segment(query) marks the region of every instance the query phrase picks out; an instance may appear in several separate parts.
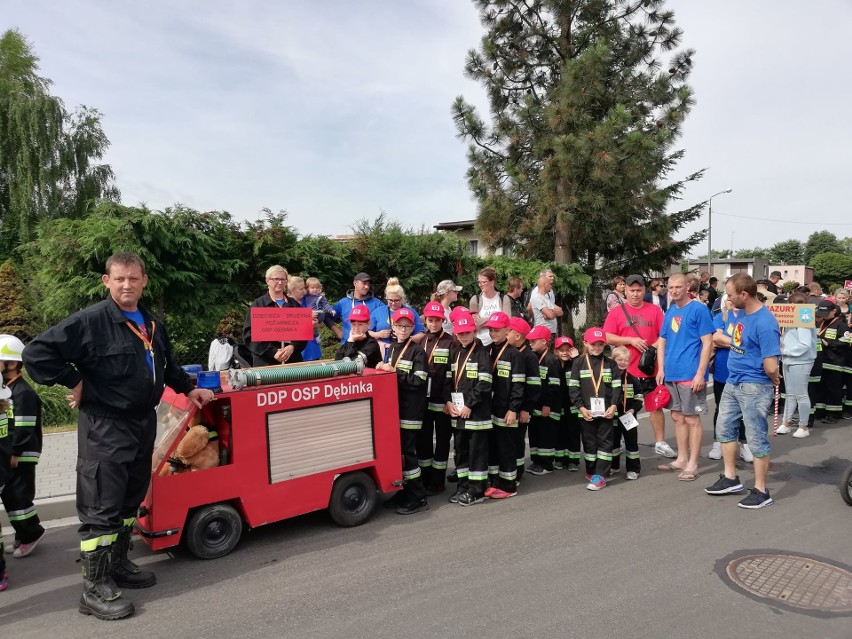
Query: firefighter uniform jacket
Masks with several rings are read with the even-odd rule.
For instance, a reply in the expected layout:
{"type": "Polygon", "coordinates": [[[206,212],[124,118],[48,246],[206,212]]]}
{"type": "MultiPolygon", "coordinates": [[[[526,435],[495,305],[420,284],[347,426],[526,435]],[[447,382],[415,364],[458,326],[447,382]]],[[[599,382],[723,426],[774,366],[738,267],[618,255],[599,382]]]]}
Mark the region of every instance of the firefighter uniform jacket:
{"type": "Polygon", "coordinates": [[[844,317],[840,316],[817,326],[817,356],[816,365],[821,365],[819,369],[832,370],[841,372],[845,370],[847,352],[850,347],[846,334],[849,329],[844,317]]]}
{"type": "Polygon", "coordinates": [[[445,405],[444,396],[444,387],[448,378],[447,374],[451,367],[450,354],[454,341],[452,335],[441,331],[437,333],[428,332],[422,345],[426,353],[428,380],[427,384],[428,394],[428,410],[442,413],[445,405]]]}
{"type": "Polygon", "coordinates": [[[537,365],[539,372],[541,387],[540,399],[534,411],[534,415],[542,415],[542,406],[548,406],[550,410],[550,417],[557,420],[561,418],[562,405],[560,375],[561,369],[560,360],[547,348],[542,354],[537,356],[537,365]]]}
{"type": "Polygon", "coordinates": [[[444,389],[445,403],[451,401],[451,392],[462,393],[465,406],[471,408],[471,415],[467,418],[453,418],[455,428],[466,430],[480,430],[492,428],[491,411],[491,389],[492,385],[491,360],[487,349],[476,337],[467,348],[455,343],[450,352],[450,368],[447,372],[447,382],[444,389]]]}
{"type": "Polygon", "coordinates": [[[347,358],[354,360],[361,354],[365,362],[365,366],[369,368],[375,368],[382,360],[380,348],[377,341],[371,336],[367,335],[364,340],[352,342],[346,341],[340,344],[335,354],[335,360],[340,360],[347,358]]]}
{"type": "Polygon", "coordinates": [[[579,410],[573,403],[570,396],[570,383],[573,365],[578,358],[574,358],[567,361],[560,360],[560,387],[563,410],[564,413],[571,413],[576,416],[579,416],[579,410]]]}
{"type": "MultiPolygon", "coordinates": [[[[517,349],[506,341],[500,344],[492,343],[490,347],[491,369],[493,379],[492,386],[492,405],[491,410],[493,423],[498,426],[506,426],[505,419],[506,412],[510,410],[516,413],[520,412],[524,399],[525,373],[522,359],[517,349]]],[[[517,427],[517,421],[510,427],[517,427]]]]}
{"type": "Polygon", "coordinates": [[[617,405],[616,417],[620,416],[633,409],[634,415],[638,415],[643,406],[643,396],[639,388],[638,382],[635,376],[624,370],[617,369],[620,374],[622,389],[622,399],[617,405]]]}
{"type": "Polygon", "coordinates": [[[539,401],[542,390],[542,383],[539,372],[539,367],[538,358],[527,341],[518,350],[521,357],[525,377],[524,398],[521,409],[532,415],[534,411],[539,405],[539,401]]]}
{"type": "Polygon", "coordinates": [[[14,427],[12,431],[12,455],[17,456],[19,462],[37,463],[42,450],[42,428],[41,401],[36,393],[23,377],[19,376],[8,384],[12,392],[12,411],[14,418],[14,427]]]}
{"type": "Polygon", "coordinates": [[[9,412],[11,412],[8,402],[0,401],[0,487],[4,486],[11,476],[12,471],[11,466],[12,444],[12,439],[9,424],[9,412]]]}
{"type": "Polygon", "coordinates": [[[587,356],[582,354],[574,359],[569,387],[571,402],[579,410],[582,406],[591,411],[591,397],[603,397],[606,410],[613,405],[618,406],[622,400],[622,393],[621,380],[617,375],[613,377],[613,371],[618,370],[614,361],[607,357],[588,354],[588,361],[591,366],[587,365],[587,356]],[[596,394],[593,378],[596,379],[599,375],[601,381],[596,394]]]}
{"type": "Polygon", "coordinates": [[[126,317],[111,297],[70,316],[42,333],[26,347],[23,353],[24,366],[33,380],[46,385],[60,384],[72,389],[84,379],[79,407],[90,415],[111,418],[147,418],[160,401],[165,385],[180,393],[189,394],[194,388],[189,376],[174,362],[166,330],[143,306],[139,305],[152,346],[153,371],[149,364],[146,343],[131,330],[126,317]]]}
{"type": "Polygon", "coordinates": [[[409,338],[402,342],[392,342],[389,349],[389,363],[395,368],[398,382],[400,428],[417,430],[421,428],[427,402],[427,376],[426,354],[423,348],[409,338]]]}

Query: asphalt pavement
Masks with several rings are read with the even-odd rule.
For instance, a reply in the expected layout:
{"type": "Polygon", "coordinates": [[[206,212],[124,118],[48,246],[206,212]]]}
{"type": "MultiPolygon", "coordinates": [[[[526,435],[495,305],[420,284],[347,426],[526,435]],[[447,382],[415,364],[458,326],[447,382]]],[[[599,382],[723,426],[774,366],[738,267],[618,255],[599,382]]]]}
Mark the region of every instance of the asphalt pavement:
{"type": "MultiPolygon", "coordinates": [[[[76,612],[80,588],[78,540],[71,520],[57,521],[32,557],[8,560],[10,589],[0,594],[0,624],[4,636],[84,638],[107,632],[147,637],[436,637],[440,636],[668,638],[746,637],[750,639],[800,637],[849,639],[852,635],[851,616],[791,608],[778,601],[751,596],[731,584],[724,570],[734,558],[757,551],[802,554],[852,571],[852,510],[839,497],[840,476],[852,458],[852,421],[815,428],[808,439],[775,438],[768,485],[776,504],[754,512],[737,508],[738,496],[709,497],[703,490],[721,473],[721,462],[709,460],[710,420],[705,418],[705,446],[697,482],[682,482],[655,467],[666,460],[654,455],[647,418],[639,424],[643,471],[638,481],[614,480],[601,492],[586,491],[582,473],[559,471],[543,477],[526,476],[517,497],[464,508],[447,502],[448,494],[430,498],[430,511],[406,517],[380,509],[363,527],[338,529],[324,511],[247,531],[233,553],[217,560],[201,561],[183,552],[153,554],[139,541],[131,554],[158,574],[159,583],[151,589],[124,592],[138,606],[135,616],[118,622],[101,622],[76,612]]],[[[752,486],[751,465],[738,462],[743,483],[752,486]]]]}

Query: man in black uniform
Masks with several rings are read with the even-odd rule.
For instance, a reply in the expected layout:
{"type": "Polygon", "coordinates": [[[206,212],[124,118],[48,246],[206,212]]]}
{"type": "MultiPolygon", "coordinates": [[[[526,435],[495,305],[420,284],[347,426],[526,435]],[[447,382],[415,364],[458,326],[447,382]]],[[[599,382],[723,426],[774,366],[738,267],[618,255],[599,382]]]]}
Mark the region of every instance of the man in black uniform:
{"type": "Polygon", "coordinates": [[[134,253],[116,253],[108,259],[102,280],[110,295],[105,300],[76,313],[38,336],[22,353],[25,366],[34,380],[45,385],[60,384],[72,389],[71,405],[78,408],[77,509],[80,520],[81,554],[84,587],[78,610],[102,619],[118,619],[132,614],[134,606],[121,596],[119,587],[138,588],[153,586],[157,579],[152,572],[143,571],[127,558],[134,518],[149,485],[156,428],[155,408],[166,385],[186,395],[199,408],[214,398],[212,391],[194,388],[187,374],[173,361],[166,329],[138,302],[147,283],[143,260],[134,253]]]}

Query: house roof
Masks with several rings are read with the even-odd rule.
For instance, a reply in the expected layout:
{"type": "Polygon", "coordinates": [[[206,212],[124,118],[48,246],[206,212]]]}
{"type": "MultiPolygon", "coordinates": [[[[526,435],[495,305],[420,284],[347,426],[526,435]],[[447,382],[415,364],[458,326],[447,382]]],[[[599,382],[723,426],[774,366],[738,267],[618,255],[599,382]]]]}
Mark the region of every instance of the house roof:
{"type": "Polygon", "coordinates": [[[476,220],[464,220],[466,221],[446,222],[439,223],[433,227],[437,230],[465,230],[474,228],[476,220]]]}

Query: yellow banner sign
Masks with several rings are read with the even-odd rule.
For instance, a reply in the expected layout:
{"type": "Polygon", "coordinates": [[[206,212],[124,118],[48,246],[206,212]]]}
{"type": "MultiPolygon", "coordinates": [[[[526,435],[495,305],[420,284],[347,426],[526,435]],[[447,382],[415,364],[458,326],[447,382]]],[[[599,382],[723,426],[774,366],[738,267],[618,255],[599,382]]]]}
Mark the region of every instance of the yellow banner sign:
{"type": "Polygon", "coordinates": [[[777,320],[781,328],[815,328],[815,304],[768,304],[767,307],[773,314],[777,320]]]}

